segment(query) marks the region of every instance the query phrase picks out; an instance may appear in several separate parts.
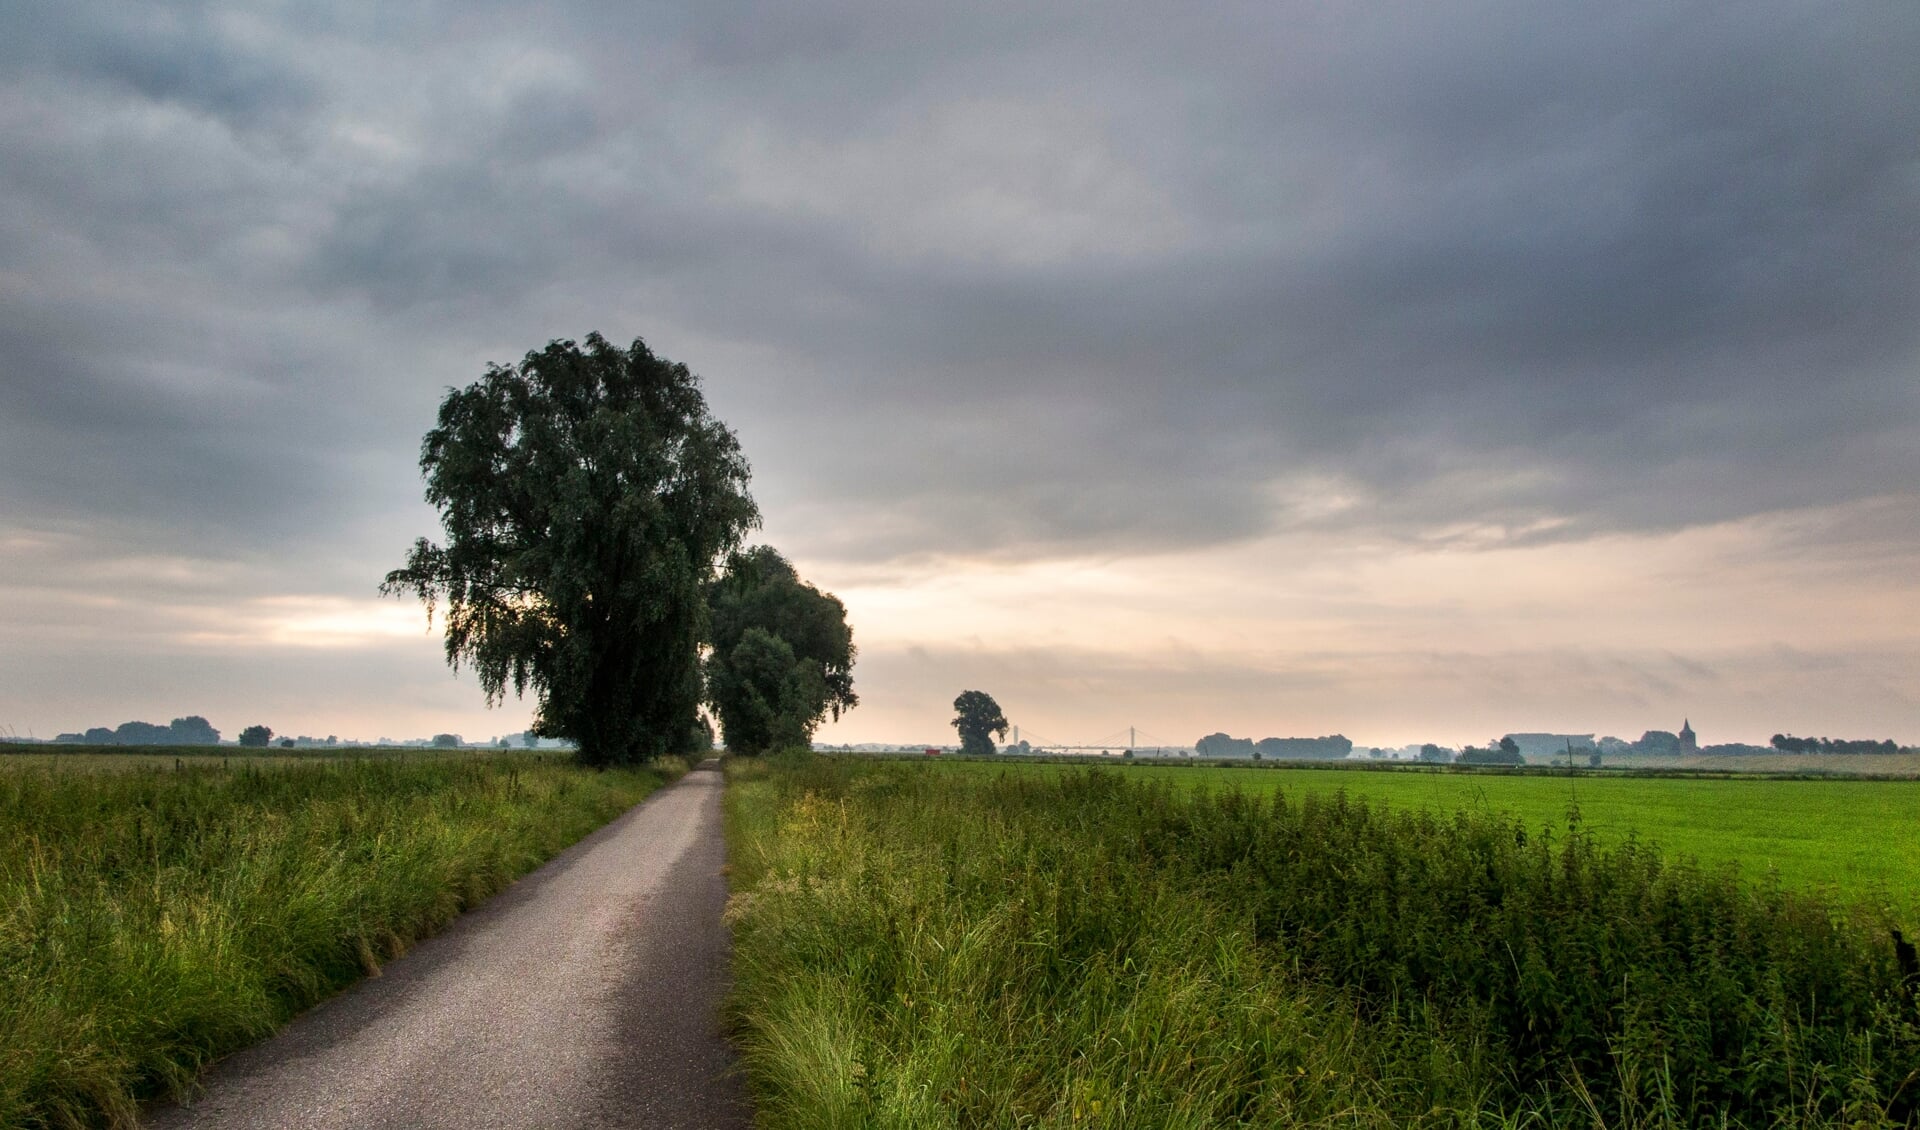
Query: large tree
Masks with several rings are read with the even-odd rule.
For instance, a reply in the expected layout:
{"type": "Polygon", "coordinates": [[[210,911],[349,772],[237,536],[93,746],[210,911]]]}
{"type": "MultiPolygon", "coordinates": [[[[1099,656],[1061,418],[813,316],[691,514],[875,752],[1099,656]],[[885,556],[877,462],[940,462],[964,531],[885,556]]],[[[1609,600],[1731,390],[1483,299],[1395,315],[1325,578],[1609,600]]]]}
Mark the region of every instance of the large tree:
{"type": "Polygon", "coordinates": [[[421,539],[382,587],[384,593],[416,592],[432,611],[444,604],[447,661],[473,667],[491,704],[531,688],[537,696],[536,734],[575,741],[581,761],[597,765],[645,760],[694,747],[702,692],[698,651],[706,625],[706,591],[717,564],[759,520],[747,487],[749,471],[734,434],[710,414],[694,373],[655,354],[639,339],[624,350],[591,333],[582,345],[560,340],[510,366],[490,366],[481,381],[448,393],[420,456],[428,501],[440,509],[446,544],[421,539]]]}
{"type": "Polygon", "coordinates": [[[987,693],[976,690],[968,690],[961,693],[954,702],[956,717],[952,723],[961,737],[961,752],[968,754],[992,754],[996,752],[994,737],[1003,737],[1010,725],[996,701],[987,693]]]}
{"type": "Polygon", "coordinates": [[[790,562],[770,546],[760,546],[732,554],[709,596],[712,651],[707,663],[708,692],[729,751],[747,753],[810,745],[814,731],[829,714],[835,719],[858,703],[850,674],[857,654],[843,603],[800,579],[790,562]]]}

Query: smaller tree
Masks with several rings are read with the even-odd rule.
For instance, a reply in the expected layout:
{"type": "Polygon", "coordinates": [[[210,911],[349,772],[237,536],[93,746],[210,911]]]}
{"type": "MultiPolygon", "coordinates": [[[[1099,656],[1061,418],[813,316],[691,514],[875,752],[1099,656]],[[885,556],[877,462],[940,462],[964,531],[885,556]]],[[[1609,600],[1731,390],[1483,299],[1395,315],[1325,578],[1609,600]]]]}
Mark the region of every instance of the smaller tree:
{"type": "Polygon", "coordinates": [[[237,740],[242,747],[266,748],[274,735],[270,727],[263,725],[252,725],[242,729],[237,740]]]}
{"type": "Polygon", "coordinates": [[[992,754],[997,751],[993,739],[1004,736],[1010,725],[996,701],[987,693],[975,690],[962,691],[954,702],[956,717],[951,724],[956,728],[961,739],[961,752],[965,754],[992,754]]]}
{"type": "Polygon", "coordinates": [[[810,744],[815,704],[828,696],[817,667],[796,660],[794,650],[784,639],[758,627],[750,627],[722,662],[709,665],[710,696],[720,705],[728,750],[745,753],[784,749],[804,749],[810,744]]]}
{"type": "Polygon", "coordinates": [[[729,752],[742,753],[810,747],[814,731],[829,714],[836,720],[859,701],[852,688],[851,668],[857,653],[843,603],[800,579],[793,567],[772,547],[760,546],[730,555],[724,571],[709,591],[712,652],[706,662],[707,693],[729,752]]]}

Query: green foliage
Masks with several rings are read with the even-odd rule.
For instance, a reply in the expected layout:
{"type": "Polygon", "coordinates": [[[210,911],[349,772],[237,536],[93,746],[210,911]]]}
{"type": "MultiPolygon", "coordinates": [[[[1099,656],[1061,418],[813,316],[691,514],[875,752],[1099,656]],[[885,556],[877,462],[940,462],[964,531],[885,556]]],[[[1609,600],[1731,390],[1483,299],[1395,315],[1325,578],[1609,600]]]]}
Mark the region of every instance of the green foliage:
{"type": "Polygon", "coordinates": [[[268,746],[273,736],[273,732],[270,727],[263,725],[251,725],[244,728],[238,736],[238,744],[244,747],[255,748],[264,748],[268,746]]]}
{"type": "Polygon", "coordinates": [[[995,754],[994,737],[1004,737],[1010,725],[996,701],[987,693],[975,690],[962,691],[954,702],[956,716],[952,723],[961,737],[961,752],[965,754],[995,754]]]}
{"type": "Polygon", "coordinates": [[[838,599],[800,580],[792,566],[772,547],[762,546],[732,554],[709,596],[712,651],[706,666],[709,701],[713,704],[729,751],[743,753],[810,746],[813,731],[830,714],[835,719],[858,703],[850,674],[857,653],[844,607],[838,599]]]}
{"type": "Polygon", "coordinates": [[[1042,1126],[1815,1126],[1908,1124],[1915,1117],[1920,1021],[1886,931],[1816,902],[1660,858],[1635,844],[1603,849],[1580,830],[1545,836],[1502,816],[1395,812],[1344,798],[1184,794],[1124,772],[1024,772],[815,758],[732,767],[737,989],[731,1009],[763,1120],[768,1127],[1019,1125],[1042,1126]]]}
{"type": "Polygon", "coordinates": [[[1764,1125],[1800,1106],[1841,1121],[1860,1091],[1906,1116],[1913,1100],[1896,1097],[1908,1073],[1920,1067],[1920,1018],[1905,995],[1886,932],[1848,924],[1819,903],[1772,888],[1748,889],[1732,874],[1670,864],[1634,843],[1604,850],[1574,822],[1565,838],[1536,834],[1506,817],[1402,813],[1351,802],[1347,797],[1255,800],[1231,795],[1164,812],[1142,837],[1146,852],[1236,892],[1252,915],[1255,935],[1323,980],[1350,992],[1368,1013],[1411,1026],[1433,1017],[1493,1051],[1512,1102],[1580,1080],[1607,1123],[1665,1105],[1690,1126],[1728,1116],[1741,1125],[1764,1125]]]}
{"type": "Polygon", "coordinates": [[[826,692],[815,668],[797,659],[792,648],[780,638],[759,627],[750,628],[721,661],[709,664],[709,690],[721,713],[723,730],[729,751],[752,754],[774,749],[807,748],[811,734],[810,710],[826,692]]]}
{"type": "Polygon", "coordinates": [[[1503,738],[1497,743],[1491,743],[1485,748],[1468,746],[1461,752],[1459,763],[1467,765],[1523,766],[1527,763],[1511,738],[1503,738]]]}
{"type": "Polygon", "coordinates": [[[447,395],[421,453],[428,500],[440,510],[447,544],[419,540],[403,567],[388,574],[383,592],[416,592],[432,609],[444,603],[448,661],[471,664],[491,701],[535,690],[538,734],[572,739],[589,765],[640,761],[691,747],[702,695],[698,651],[705,629],[705,590],[716,564],[759,520],[747,491],[748,467],[732,432],[709,413],[697,379],[686,367],[655,356],[640,340],[621,350],[592,333],[583,346],[559,340],[513,366],[491,366],[482,380],[447,395]]]}
{"type": "Polygon", "coordinates": [[[88,772],[0,764],[0,1058],[0,1127],[133,1125],[140,1100],[183,1090],[211,1060],[268,1034],[300,1011],[368,972],[638,800],[664,780],[659,771],[592,772],[532,756],[417,757],[374,760],[260,758],[224,770],[214,758],[199,767],[88,772]]]}

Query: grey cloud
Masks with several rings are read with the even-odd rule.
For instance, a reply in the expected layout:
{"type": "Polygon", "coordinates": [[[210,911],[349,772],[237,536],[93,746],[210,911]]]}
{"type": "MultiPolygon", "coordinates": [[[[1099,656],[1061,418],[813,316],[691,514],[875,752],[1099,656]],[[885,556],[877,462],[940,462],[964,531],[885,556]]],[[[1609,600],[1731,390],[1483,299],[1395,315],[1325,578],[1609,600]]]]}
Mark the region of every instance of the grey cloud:
{"type": "Polygon", "coordinates": [[[133,24],[115,8],[65,7],[0,58],[13,92],[43,99],[41,116],[0,116],[1,140],[36,157],[0,177],[0,245],[39,274],[0,295],[3,502],[66,517],[124,510],[323,542],[416,514],[404,468],[440,389],[556,336],[641,334],[702,372],[751,445],[765,502],[842,519],[794,527],[815,552],[882,555],[962,547],[1013,554],[1233,540],[1292,523],[1352,527],[1401,538],[1490,523],[1523,538],[1674,526],[1909,492],[1919,467],[1920,179],[1910,128],[1920,104],[1920,15],[1907,5],[1831,13],[1780,2],[1718,15],[1645,4],[1575,12],[1507,4],[1331,10],[1308,6],[909,9],[895,5],[493,6],[387,14],[341,5],[245,19],[217,7],[157,8],[133,24]],[[1296,506],[1314,483],[1338,484],[1349,505],[1296,506]],[[157,140],[128,107],[175,108],[157,140]]]}

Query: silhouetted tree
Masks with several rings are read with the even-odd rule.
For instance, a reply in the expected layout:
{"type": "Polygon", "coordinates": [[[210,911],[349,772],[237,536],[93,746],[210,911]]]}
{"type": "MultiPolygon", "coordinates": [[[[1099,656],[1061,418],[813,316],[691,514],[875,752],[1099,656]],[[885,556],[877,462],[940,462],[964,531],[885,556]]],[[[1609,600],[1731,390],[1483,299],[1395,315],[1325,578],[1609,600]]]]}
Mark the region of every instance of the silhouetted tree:
{"type": "Polygon", "coordinates": [[[213,728],[206,718],[197,715],[173,719],[168,728],[171,741],[178,744],[209,745],[218,745],[220,737],[219,732],[213,728]]]}
{"type": "Polygon", "coordinates": [[[1254,754],[1255,744],[1251,739],[1234,738],[1223,732],[1217,732],[1198,739],[1195,744],[1195,751],[1197,756],[1208,758],[1250,757],[1254,754]]]}
{"type": "Polygon", "coordinates": [[[268,746],[273,736],[273,732],[270,727],[263,725],[250,725],[242,730],[238,737],[238,743],[244,747],[263,748],[268,746]]]}
{"type": "Polygon", "coordinates": [[[1632,744],[1634,752],[1656,754],[1677,755],[1683,751],[1678,735],[1667,731],[1645,731],[1641,738],[1632,744]]]}
{"type": "Polygon", "coordinates": [[[1352,751],[1353,743],[1343,735],[1336,734],[1315,738],[1265,738],[1256,743],[1256,748],[1267,758],[1273,759],[1318,760],[1345,758],[1352,751]]]}
{"type": "Polygon", "coordinates": [[[1518,766],[1525,764],[1524,758],[1518,750],[1517,744],[1508,739],[1503,739],[1498,742],[1490,742],[1488,747],[1484,748],[1469,746],[1462,750],[1459,759],[1461,764],[1518,766]]]}
{"type": "Polygon", "coordinates": [[[708,698],[717,714],[728,751],[746,753],[809,746],[815,729],[829,714],[836,719],[859,702],[852,688],[851,668],[857,653],[843,603],[800,579],[790,564],[771,546],[731,554],[709,597],[712,651],[706,663],[708,698]]]}
{"type": "Polygon", "coordinates": [[[561,340],[511,366],[491,366],[480,382],[448,393],[423,444],[421,467],[446,532],[444,547],[421,538],[381,590],[418,593],[431,612],[444,601],[447,661],[472,665],[491,704],[532,687],[537,697],[536,734],[573,739],[583,763],[634,762],[692,747],[702,693],[698,650],[706,628],[706,588],[717,564],[759,520],[746,486],[750,472],[733,433],[711,416],[694,373],[651,352],[641,340],[622,350],[593,333],[582,346],[561,340]]]}
{"type": "Polygon", "coordinates": [[[1782,752],[1801,754],[1889,754],[1898,752],[1900,748],[1894,740],[1850,739],[1833,739],[1825,737],[1798,738],[1788,735],[1774,734],[1771,739],[1771,746],[1782,752]]]}
{"type": "Polygon", "coordinates": [[[994,737],[1004,737],[1010,725],[996,701],[987,693],[975,690],[962,691],[953,703],[957,715],[951,724],[957,729],[961,740],[961,752],[968,754],[993,754],[995,750],[994,737]]]}

